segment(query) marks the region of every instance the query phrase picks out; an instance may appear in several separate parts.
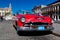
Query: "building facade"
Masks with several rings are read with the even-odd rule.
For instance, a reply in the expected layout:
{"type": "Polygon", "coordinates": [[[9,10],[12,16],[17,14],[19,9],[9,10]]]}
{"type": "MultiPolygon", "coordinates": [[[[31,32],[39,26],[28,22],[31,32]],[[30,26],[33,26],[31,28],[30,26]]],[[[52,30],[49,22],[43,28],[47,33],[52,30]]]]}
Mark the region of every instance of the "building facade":
{"type": "Polygon", "coordinates": [[[40,6],[36,6],[31,10],[35,13],[37,13],[41,12],[41,9],[47,6],[43,5],[45,6],[42,5],[40,6]]]}
{"type": "Polygon", "coordinates": [[[10,14],[8,15],[12,16],[12,11],[11,4],[10,2],[9,7],[1,8],[0,9],[0,16],[6,16],[6,14],[10,14]]]}
{"type": "MultiPolygon", "coordinates": [[[[50,17],[55,19],[55,21],[60,21],[60,1],[55,1],[57,2],[54,2],[50,4],[45,7],[41,8],[41,6],[40,9],[42,12],[42,13],[50,15],[50,17]]],[[[39,9],[39,8],[32,10],[35,12],[34,10],[35,10],[39,9]]]]}

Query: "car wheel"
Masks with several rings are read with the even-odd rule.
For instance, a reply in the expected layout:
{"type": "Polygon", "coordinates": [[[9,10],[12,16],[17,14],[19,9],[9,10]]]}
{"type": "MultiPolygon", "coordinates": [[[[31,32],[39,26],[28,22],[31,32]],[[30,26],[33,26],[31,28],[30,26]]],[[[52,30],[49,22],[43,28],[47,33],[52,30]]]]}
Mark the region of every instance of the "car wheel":
{"type": "Polygon", "coordinates": [[[20,35],[25,34],[23,32],[19,31],[17,31],[18,36],[22,36],[20,35]]]}

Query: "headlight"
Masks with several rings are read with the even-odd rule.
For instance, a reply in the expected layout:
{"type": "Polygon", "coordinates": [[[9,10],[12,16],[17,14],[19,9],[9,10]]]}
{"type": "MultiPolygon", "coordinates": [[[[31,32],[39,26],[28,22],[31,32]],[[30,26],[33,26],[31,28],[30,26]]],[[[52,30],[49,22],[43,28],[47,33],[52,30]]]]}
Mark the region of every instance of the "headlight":
{"type": "Polygon", "coordinates": [[[25,18],[21,18],[21,22],[25,22],[25,18]]]}
{"type": "Polygon", "coordinates": [[[45,26],[45,28],[49,29],[49,26],[45,26]]]}

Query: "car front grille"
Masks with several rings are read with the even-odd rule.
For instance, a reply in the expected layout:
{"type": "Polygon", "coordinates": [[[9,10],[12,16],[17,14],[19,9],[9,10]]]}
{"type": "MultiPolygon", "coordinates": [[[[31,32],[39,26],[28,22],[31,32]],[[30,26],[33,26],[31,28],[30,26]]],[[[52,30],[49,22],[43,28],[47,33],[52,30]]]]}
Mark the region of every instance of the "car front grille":
{"type": "Polygon", "coordinates": [[[44,25],[48,25],[48,23],[44,23],[38,22],[31,23],[32,22],[28,23],[24,23],[24,26],[33,26],[44,25]]]}

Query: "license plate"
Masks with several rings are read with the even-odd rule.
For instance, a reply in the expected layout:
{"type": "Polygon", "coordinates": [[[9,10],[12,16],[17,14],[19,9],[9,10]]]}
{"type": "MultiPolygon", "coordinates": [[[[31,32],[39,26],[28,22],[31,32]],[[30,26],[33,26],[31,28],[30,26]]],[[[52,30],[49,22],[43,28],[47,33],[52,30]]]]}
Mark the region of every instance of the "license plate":
{"type": "Polygon", "coordinates": [[[39,25],[38,30],[44,30],[45,29],[44,26],[40,26],[39,25]]]}

